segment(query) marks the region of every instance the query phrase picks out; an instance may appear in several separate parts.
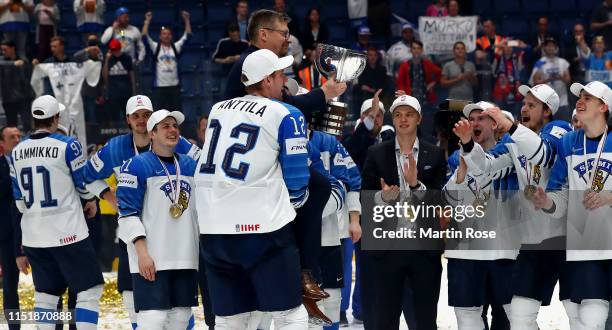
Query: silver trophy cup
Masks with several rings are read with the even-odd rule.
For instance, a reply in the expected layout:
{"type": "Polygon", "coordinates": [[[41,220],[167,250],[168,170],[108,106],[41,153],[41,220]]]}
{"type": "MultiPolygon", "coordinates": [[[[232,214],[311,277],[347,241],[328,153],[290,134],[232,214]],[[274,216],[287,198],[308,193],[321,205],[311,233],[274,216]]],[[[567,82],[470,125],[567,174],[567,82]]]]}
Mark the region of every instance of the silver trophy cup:
{"type": "MultiPolygon", "coordinates": [[[[350,82],[357,79],[364,70],[366,65],[366,55],[360,52],[355,51],[331,45],[323,44],[318,44],[317,50],[316,65],[317,69],[321,75],[328,79],[335,75],[335,80],[339,82],[350,82]]],[[[327,110],[313,114],[312,121],[313,129],[326,132],[335,135],[342,135],[345,119],[348,112],[348,105],[335,99],[328,102],[327,110]]]]}

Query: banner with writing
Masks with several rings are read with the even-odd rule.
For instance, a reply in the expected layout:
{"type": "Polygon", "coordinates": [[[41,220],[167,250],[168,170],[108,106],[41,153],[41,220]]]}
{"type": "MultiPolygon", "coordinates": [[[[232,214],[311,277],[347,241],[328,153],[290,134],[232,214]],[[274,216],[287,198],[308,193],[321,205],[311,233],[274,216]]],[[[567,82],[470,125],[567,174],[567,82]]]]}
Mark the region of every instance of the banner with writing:
{"type": "Polygon", "coordinates": [[[421,16],[419,19],[419,34],[424,46],[424,54],[433,55],[452,54],[454,42],[461,41],[465,43],[467,52],[473,52],[476,48],[476,44],[477,16],[449,17],[431,17],[421,16]]]}

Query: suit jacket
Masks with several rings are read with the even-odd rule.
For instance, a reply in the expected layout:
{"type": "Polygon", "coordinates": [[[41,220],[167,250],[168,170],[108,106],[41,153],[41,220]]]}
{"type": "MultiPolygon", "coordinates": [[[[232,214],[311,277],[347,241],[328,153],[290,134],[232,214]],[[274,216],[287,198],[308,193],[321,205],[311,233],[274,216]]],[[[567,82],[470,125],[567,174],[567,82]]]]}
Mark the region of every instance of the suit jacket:
{"type": "Polygon", "coordinates": [[[0,240],[11,240],[15,246],[18,255],[21,255],[20,251],[21,234],[19,223],[21,215],[17,209],[14,201],[12,189],[12,181],[10,175],[10,168],[8,163],[3,155],[0,155],[0,210],[2,210],[0,213],[0,240]]]}
{"type": "MultiPolygon", "coordinates": [[[[327,108],[324,93],[320,88],[316,88],[306,94],[294,96],[284,93],[282,101],[292,105],[299,109],[308,118],[310,113],[324,110],[327,108]]],[[[241,54],[240,60],[236,61],[229,72],[227,80],[224,99],[226,100],[246,95],[244,84],[240,80],[243,62],[248,55],[260,49],[252,45],[241,54]]]]}
{"type": "MultiPolygon", "coordinates": [[[[418,205],[422,202],[426,205],[439,205],[444,206],[441,191],[446,181],[446,175],[447,163],[442,149],[420,139],[417,163],[417,179],[428,188],[421,198],[416,199],[413,193],[413,205],[418,205]]],[[[381,191],[380,177],[389,185],[400,185],[400,181],[396,158],[395,139],[392,139],[369,147],[362,173],[362,191],[381,191]]],[[[389,243],[400,242],[403,247],[405,242],[409,249],[415,248],[429,250],[438,250],[443,248],[443,241],[438,239],[430,240],[416,239],[393,240],[389,243]],[[419,244],[417,246],[410,244],[419,244]]],[[[416,221],[418,228],[431,228],[435,230],[440,230],[440,224],[436,215],[426,218],[418,216],[416,221]]],[[[395,230],[397,226],[397,218],[381,222],[379,226],[386,230],[395,230]]],[[[374,221],[367,216],[362,217],[362,221],[374,221]]],[[[374,202],[364,203],[362,195],[362,204],[367,205],[374,202]]],[[[397,245],[388,245],[389,248],[398,247],[397,245]]],[[[368,210],[364,210],[366,215],[368,210]]],[[[364,227],[374,227],[370,225],[364,227]]]]}

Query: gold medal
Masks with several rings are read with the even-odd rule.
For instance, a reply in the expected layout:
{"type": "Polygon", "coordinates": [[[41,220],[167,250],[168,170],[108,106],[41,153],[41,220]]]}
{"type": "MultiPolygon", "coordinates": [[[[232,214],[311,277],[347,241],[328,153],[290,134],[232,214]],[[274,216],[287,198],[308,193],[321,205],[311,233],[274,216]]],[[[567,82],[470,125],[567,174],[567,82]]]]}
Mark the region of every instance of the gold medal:
{"type": "Polygon", "coordinates": [[[537,191],[537,187],[534,185],[530,185],[527,185],[524,190],[524,196],[525,196],[527,200],[533,200],[534,196],[537,191]]]}
{"type": "Polygon", "coordinates": [[[174,203],[170,206],[169,210],[170,216],[174,219],[178,219],[183,214],[183,210],[180,206],[179,204],[174,203]]]}

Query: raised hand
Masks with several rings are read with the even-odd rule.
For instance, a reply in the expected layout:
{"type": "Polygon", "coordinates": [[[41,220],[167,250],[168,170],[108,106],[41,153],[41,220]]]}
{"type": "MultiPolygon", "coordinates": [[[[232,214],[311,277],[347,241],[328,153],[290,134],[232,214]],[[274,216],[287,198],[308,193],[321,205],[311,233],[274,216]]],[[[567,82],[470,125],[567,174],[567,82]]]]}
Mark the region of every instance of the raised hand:
{"type": "Polygon", "coordinates": [[[147,11],[149,12],[146,12],[144,17],[146,22],[150,22],[152,20],[153,16],[152,12],[151,11],[147,11]]]}
{"type": "Polygon", "coordinates": [[[505,116],[503,114],[500,108],[496,107],[492,107],[494,108],[489,108],[483,111],[481,115],[487,115],[491,117],[494,121],[506,131],[510,130],[513,124],[513,122],[505,116]]]}
{"type": "Polygon", "coordinates": [[[460,121],[456,123],[454,129],[453,127],[453,132],[460,140],[462,144],[467,144],[472,138],[472,129],[471,125],[467,119],[461,119],[460,121]]]}
{"type": "Polygon", "coordinates": [[[417,173],[418,175],[416,160],[412,152],[409,152],[407,156],[408,160],[404,162],[403,167],[404,178],[405,182],[407,182],[410,187],[414,187],[418,184],[417,173]]]}

